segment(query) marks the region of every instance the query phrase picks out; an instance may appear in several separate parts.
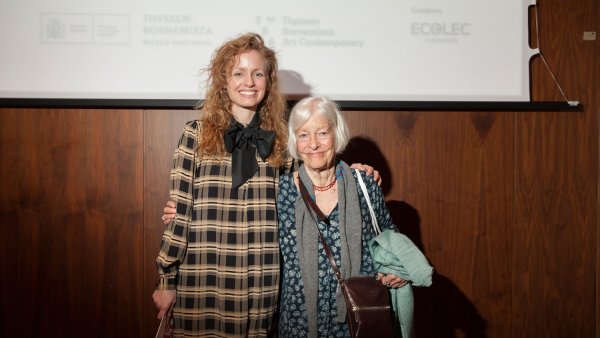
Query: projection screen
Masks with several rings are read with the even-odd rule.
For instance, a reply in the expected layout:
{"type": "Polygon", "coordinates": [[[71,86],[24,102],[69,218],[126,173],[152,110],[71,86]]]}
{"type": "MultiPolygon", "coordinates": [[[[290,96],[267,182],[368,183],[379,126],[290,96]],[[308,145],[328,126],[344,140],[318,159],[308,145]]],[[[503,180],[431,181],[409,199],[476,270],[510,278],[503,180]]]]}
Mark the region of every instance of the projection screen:
{"type": "Polygon", "coordinates": [[[337,100],[372,101],[529,101],[529,60],[537,51],[528,45],[528,9],[535,1],[499,0],[325,0],[313,1],[263,0],[251,1],[229,0],[210,1],[200,0],[1,0],[0,5],[0,98],[187,99],[202,99],[204,80],[202,70],[207,66],[212,53],[221,43],[244,32],[257,32],[265,38],[266,44],[278,52],[284,91],[291,96],[324,95],[337,100]]]}

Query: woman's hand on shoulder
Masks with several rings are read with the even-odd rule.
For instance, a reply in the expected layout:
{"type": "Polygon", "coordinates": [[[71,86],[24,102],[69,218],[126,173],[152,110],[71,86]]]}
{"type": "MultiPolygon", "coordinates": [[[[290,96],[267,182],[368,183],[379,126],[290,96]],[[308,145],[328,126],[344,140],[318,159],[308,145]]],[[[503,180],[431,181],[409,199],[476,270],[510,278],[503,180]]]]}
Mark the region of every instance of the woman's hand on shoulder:
{"type": "Polygon", "coordinates": [[[373,180],[381,187],[382,179],[378,171],[376,170],[371,166],[365,164],[359,163],[354,163],[350,166],[352,169],[356,169],[360,170],[365,171],[366,175],[369,176],[373,176],[373,180]]]}

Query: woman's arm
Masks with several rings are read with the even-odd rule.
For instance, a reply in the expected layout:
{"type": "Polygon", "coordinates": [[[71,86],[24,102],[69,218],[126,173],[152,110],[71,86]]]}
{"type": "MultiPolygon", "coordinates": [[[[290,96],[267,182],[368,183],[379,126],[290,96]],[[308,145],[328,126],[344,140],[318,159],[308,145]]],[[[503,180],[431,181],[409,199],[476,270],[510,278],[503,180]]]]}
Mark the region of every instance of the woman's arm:
{"type": "Polygon", "coordinates": [[[380,229],[383,231],[387,229],[396,229],[385,202],[384,194],[380,186],[374,181],[373,177],[363,175],[364,182],[368,192],[380,229]]]}
{"type": "MultiPolygon", "coordinates": [[[[379,185],[375,183],[372,177],[368,176],[363,178],[367,189],[377,221],[382,232],[388,229],[397,230],[397,228],[394,224],[384,199],[383,191],[379,185]]],[[[384,285],[390,288],[398,288],[407,284],[407,281],[393,274],[388,274],[378,273],[377,278],[384,285]]]]}
{"type": "Polygon", "coordinates": [[[197,121],[186,124],[173,158],[173,167],[170,174],[171,184],[170,196],[174,203],[176,212],[174,216],[174,220],[165,228],[162,238],[161,247],[159,254],[156,260],[160,278],[157,286],[157,290],[174,290],[178,266],[183,259],[187,246],[187,237],[189,226],[191,211],[193,204],[193,183],[195,168],[195,155],[197,144],[198,134],[197,121]]]}
{"type": "MultiPolygon", "coordinates": [[[[350,167],[354,169],[358,169],[364,171],[366,176],[370,177],[380,186],[382,182],[382,179],[378,171],[372,167],[368,165],[359,163],[353,163],[350,167]]],[[[161,218],[164,224],[166,225],[170,224],[172,220],[176,219],[176,207],[175,202],[171,201],[167,201],[165,206],[163,209],[163,214],[161,218]]],[[[297,162],[295,161],[291,164],[290,170],[293,171],[297,169],[297,162]]]]}
{"type": "Polygon", "coordinates": [[[359,163],[353,163],[353,164],[349,166],[353,169],[357,169],[365,172],[366,176],[372,176],[373,180],[380,186],[382,182],[382,178],[377,170],[376,170],[371,166],[365,164],[359,163]]]}

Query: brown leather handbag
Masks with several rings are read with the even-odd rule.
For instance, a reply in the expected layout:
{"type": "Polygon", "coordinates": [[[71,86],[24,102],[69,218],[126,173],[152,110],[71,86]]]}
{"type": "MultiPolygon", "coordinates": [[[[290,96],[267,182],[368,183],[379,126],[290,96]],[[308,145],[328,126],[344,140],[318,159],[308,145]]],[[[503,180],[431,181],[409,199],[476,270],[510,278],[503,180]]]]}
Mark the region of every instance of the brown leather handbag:
{"type": "MultiPolygon", "coordinates": [[[[373,276],[354,276],[344,279],[320,230],[318,230],[320,239],[329,261],[336,276],[345,300],[347,311],[347,318],[349,326],[350,337],[355,338],[391,338],[395,337],[394,330],[394,326],[395,320],[392,313],[388,290],[382,283],[373,276]]],[[[324,215],[309,195],[301,179],[299,184],[302,197],[304,201],[310,209],[314,210],[318,217],[324,219],[324,215]]],[[[309,212],[315,221],[314,216],[309,212]]]]}
{"type": "Polygon", "coordinates": [[[355,276],[345,279],[341,279],[338,277],[346,303],[347,312],[347,316],[351,337],[379,337],[381,338],[394,337],[394,320],[390,306],[388,291],[386,287],[378,280],[373,276],[355,276]]]}

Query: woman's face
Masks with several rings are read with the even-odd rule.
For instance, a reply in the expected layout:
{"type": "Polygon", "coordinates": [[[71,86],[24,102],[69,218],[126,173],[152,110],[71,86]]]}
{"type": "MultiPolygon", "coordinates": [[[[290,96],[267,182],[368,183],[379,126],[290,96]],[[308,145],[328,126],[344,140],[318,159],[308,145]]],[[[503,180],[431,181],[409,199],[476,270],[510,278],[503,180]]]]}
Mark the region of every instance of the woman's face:
{"type": "Polygon", "coordinates": [[[227,76],[227,89],[228,95],[232,102],[232,112],[235,116],[237,112],[244,110],[256,111],[258,106],[265,96],[267,88],[267,65],[265,59],[258,51],[252,50],[238,55],[238,59],[227,76]]]}
{"type": "Polygon", "coordinates": [[[311,169],[318,171],[329,169],[334,166],[335,153],[334,148],[334,137],[328,120],[318,114],[314,114],[309,120],[296,131],[297,147],[297,151],[306,166],[311,169]]]}

